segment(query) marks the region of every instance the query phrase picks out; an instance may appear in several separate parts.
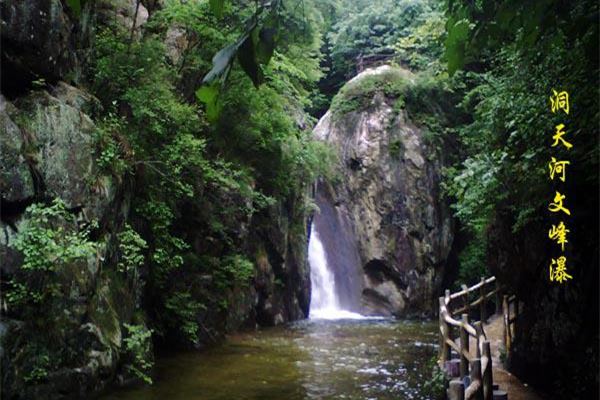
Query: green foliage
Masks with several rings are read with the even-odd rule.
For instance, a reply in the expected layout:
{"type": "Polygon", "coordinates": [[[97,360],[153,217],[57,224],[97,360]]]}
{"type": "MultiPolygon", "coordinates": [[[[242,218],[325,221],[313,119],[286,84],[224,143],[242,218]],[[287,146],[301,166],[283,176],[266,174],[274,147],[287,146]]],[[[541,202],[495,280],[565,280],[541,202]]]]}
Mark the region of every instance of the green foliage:
{"type": "Polygon", "coordinates": [[[403,65],[407,66],[412,70],[440,70],[439,59],[440,61],[444,49],[442,41],[446,33],[444,27],[445,20],[442,12],[433,10],[425,12],[419,16],[419,23],[413,23],[413,26],[406,35],[399,38],[394,45],[394,49],[396,53],[395,59],[403,65]]]}
{"type": "Polygon", "coordinates": [[[446,57],[448,64],[448,71],[452,76],[464,63],[466,47],[466,41],[469,35],[469,30],[473,28],[466,19],[460,19],[456,22],[450,17],[447,22],[447,36],[445,44],[446,48],[446,57]]]}
{"type": "Polygon", "coordinates": [[[394,140],[390,142],[389,146],[389,150],[388,150],[391,156],[396,159],[402,159],[404,154],[405,149],[401,140],[394,140]]]}
{"type": "Polygon", "coordinates": [[[351,112],[364,110],[371,105],[375,93],[379,92],[383,93],[386,97],[402,101],[401,97],[405,91],[406,85],[406,76],[401,70],[395,69],[390,69],[378,74],[365,76],[347,83],[333,99],[331,107],[331,111],[334,116],[340,117],[351,112]]]}
{"type": "Polygon", "coordinates": [[[206,105],[206,113],[208,121],[214,122],[218,121],[221,112],[222,106],[221,102],[219,100],[219,86],[216,84],[201,86],[195,93],[198,100],[206,105]]]}
{"type": "Polygon", "coordinates": [[[35,298],[40,297],[37,291],[30,294],[28,289],[25,283],[16,281],[13,279],[8,282],[10,286],[9,290],[4,293],[4,297],[9,305],[17,305],[26,303],[30,297],[35,298]]]}
{"type": "Polygon", "coordinates": [[[425,381],[423,387],[426,393],[434,400],[442,400],[446,398],[446,388],[448,385],[448,381],[445,373],[442,368],[440,368],[437,362],[437,357],[433,356],[429,361],[427,365],[431,371],[431,377],[425,381]]]}
{"type": "Polygon", "coordinates": [[[131,226],[127,224],[122,232],[120,232],[118,236],[119,242],[119,251],[120,259],[117,265],[118,272],[129,273],[138,269],[144,264],[144,257],[143,253],[147,248],[147,244],[131,226]]]}
{"type": "Polygon", "coordinates": [[[182,334],[192,343],[196,341],[199,328],[197,320],[198,312],[206,309],[205,305],[195,300],[191,293],[187,292],[175,291],[165,302],[166,310],[172,313],[176,316],[175,320],[180,323],[179,328],[182,334]]]}
{"type": "MultiPolygon", "coordinates": [[[[555,126],[555,121],[546,104],[549,91],[563,68],[554,68],[555,60],[567,58],[565,50],[557,46],[543,62],[532,63],[530,58],[519,55],[514,48],[506,48],[497,54],[498,64],[492,72],[479,75],[477,84],[465,97],[463,107],[473,112],[474,122],[460,127],[459,135],[468,156],[459,168],[448,171],[447,192],[459,199],[454,207],[462,221],[477,230],[484,228],[499,204],[503,204],[507,211],[515,215],[514,232],[518,231],[535,217],[535,210],[544,209],[550,188],[541,178],[552,151],[547,138],[548,127],[555,126]],[[556,77],[550,78],[550,72],[556,77]]],[[[585,154],[586,150],[581,149],[582,164],[590,163],[585,154]]],[[[571,51],[569,57],[574,57],[577,52],[571,51]]]]}
{"type": "Polygon", "coordinates": [[[152,236],[152,240],[151,255],[150,259],[152,263],[152,276],[159,288],[166,284],[170,273],[183,265],[183,252],[189,248],[189,245],[179,238],[171,234],[170,228],[173,223],[174,217],[172,210],[166,202],[148,201],[138,207],[136,211],[140,214],[140,216],[149,222],[152,236]]]}
{"type": "Polygon", "coordinates": [[[490,2],[449,1],[447,2],[447,25],[446,55],[449,73],[453,72],[476,61],[481,62],[489,50],[495,51],[507,45],[512,46],[514,51],[524,54],[530,52],[544,54],[550,44],[547,40],[558,30],[570,35],[579,35],[584,32],[578,31],[583,27],[592,27],[587,22],[587,15],[593,15],[596,4],[584,1],[574,4],[570,4],[548,0],[542,0],[531,3],[526,2],[516,3],[507,0],[490,2]]]}
{"type": "Polygon", "coordinates": [[[14,243],[15,248],[23,254],[23,263],[18,272],[14,275],[6,298],[11,305],[20,309],[25,317],[33,322],[36,317],[45,315],[45,310],[54,300],[63,296],[60,275],[65,273],[66,268],[78,263],[87,263],[89,258],[96,254],[97,244],[89,240],[89,231],[91,227],[79,228],[73,215],[68,212],[63,202],[59,199],[55,199],[50,207],[35,203],[26,210],[27,223],[19,232],[14,243]]]}
{"type": "Polygon", "coordinates": [[[47,378],[50,368],[50,357],[43,348],[40,353],[36,354],[32,361],[31,365],[28,366],[28,370],[24,376],[24,380],[26,384],[34,384],[42,382],[47,378]]]}
{"type": "Polygon", "coordinates": [[[437,74],[433,70],[419,73],[405,90],[404,97],[405,109],[409,118],[423,130],[425,140],[440,154],[445,152],[445,157],[448,162],[455,162],[457,154],[447,152],[448,146],[456,134],[455,127],[465,119],[465,113],[456,107],[461,94],[454,86],[454,82],[448,80],[445,74],[437,74]]]}
{"type": "Polygon", "coordinates": [[[320,116],[328,109],[332,98],[345,83],[361,69],[385,64],[398,65],[416,71],[427,70],[442,71],[438,58],[443,50],[443,40],[446,34],[443,29],[444,19],[437,2],[428,0],[386,0],[375,2],[363,0],[356,1],[346,0],[325,0],[318,5],[323,11],[328,31],[325,35],[325,57],[322,68],[326,75],[319,83],[321,93],[313,97],[315,104],[311,111],[320,116]]]}
{"type": "Polygon", "coordinates": [[[295,95],[285,90],[295,90],[291,78],[280,79],[275,73],[268,71],[268,77],[272,75],[274,79],[256,91],[245,85],[231,89],[225,94],[224,101],[225,107],[222,118],[214,141],[229,154],[240,157],[254,169],[264,192],[271,196],[286,196],[327,169],[326,160],[318,157],[324,153],[322,146],[314,142],[310,137],[310,132],[299,129],[293,114],[286,110],[294,110],[298,119],[303,115],[295,95]],[[275,85],[284,92],[276,90],[275,85]]]}
{"type": "Polygon", "coordinates": [[[458,288],[462,284],[469,286],[478,282],[482,276],[486,276],[488,273],[487,268],[486,247],[487,243],[484,237],[480,234],[470,240],[466,247],[462,250],[459,256],[459,273],[458,280],[455,286],[458,288]]]}
{"type": "Polygon", "coordinates": [[[124,170],[124,164],[119,156],[119,149],[117,144],[113,140],[109,140],[96,160],[97,165],[102,169],[109,171],[114,170],[118,174],[124,170]]]}
{"type": "Polygon", "coordinates": [[[344,15],[340,16],[339,22],[334,26],[328,38],[331,45],[330,51],[333,64],[333,72],[341,73],[344,78],[348,78],[355,73],[356,57],[361,56],[394,56],[394,46],[399,39],[408,36],[414,28],[422,23],[421,16],[425,13],[431,11],[431,5],[426,1],[411,1],[407,0],[399,1],[386,0],[375,3],[369,2],[345,2],[346,11],[344,15]]]}
{"type": "Polygon", "coordinates": [[[125,348],[132,360],[132,363],[126,367],[138,378],[148,384],[152,384],[152,380],[149,373],[152,368],[154,363],[149,359],[151,356],[151,341],[152,331],[148,329],[143,325],[131,325],[126,323],[123,325],[126,330],[126,336],[123,340],[125,348]]]}
{"type": "Polygon", "coordinates": [[[451,205],[455,211],[455,215],[475,232],[481,232],[488,224],[494,210],[494,203],[485,200],[491,197],[502,196],[498,180],[499,165],[507,154],[483,154],[464,160],[460,170],[449,168],[445,170],[447,178],[443,186],[448,193],[457,200],[451,205]]]}
{"type": "Polygon", "coordinates": [[[428,0],[387,0],[375,2],[342,0],[337,2],[331,1],[333,23],[326,37],[329,68],[326,79],[320,84],[324,91],[333,94],[347,80],[356,74],[360,59],[363,68],[368,66],[394,62],[414,68],[422,69],[434,61],[441,48],[439,41],[440,25],[440,14],[436,10],[436,3],[428,0]]]}
{"type": "MultiPolygon", "coordinates": [[[[265,82],[263,67],[268,64],[274,52],[276,44],[278,27],[282,18],[283,1],[278,0],[267,3],[258,3],[254,14],[246,21],[244,30],[238,38],[215,54],[212,60],[212,68],[205,76],[202,82],[205,85],[197,90],[197,99],[206,104],[208,117],[212,122],[216,122],[221,109],[218,103],[218,94],[213,93],[218,90],[217,79],[224,85],[228,78],[236,57],[243,71],[252,81],[256,87],[265,82]]],[[[220,18],[223,14],[224,1],[210,0],[210,8],[220,18]]]]}
{"type": "Polygon", "coordinates": [[[220,266],[217,270],[215,276],[217,286],[222,289],[230,288],[236,285],[246,286],[250,284],[250,280],[254,277],[254,266],[252,262],[243,256],[238,254],[227,256],[227,257],[223,259],[220,266]]]}
{"type": "Polygon", "coordinates": [[[99,153],[96,159],[96,164],[102,173],[109,173],[119,178],[129,169],[130,165],[127,160],[130,156],[127,152],[127,146],[122,142],[122,138],[118,133],[123,129],[123,125],[122,121],[113,115],[109,116],[97,124],[97,141],[99,149],[99,153]]]}
{"type": "Polygon", "coordinates": [[[130,42],[130,35],[116,27],[100,31],[96,37],[94,64],[90,71],[91,84],[109,116],[101,126],[98,161],[102,170],[115,174],[121,159],[135,173],[136,191],[132,203],[132,222],[140,236],[127,228],[119,235],[121,256],[118,267],[121,271],[136,270],[143,261],[148,270],[146,290],[152,294],[153,313],[157,316],[154,327],[160,335],[178,331],[188,344],[196,343],[199,335],[198,322],[207,305],[225,304],[228,291],[249,286],[254,275],[254,266],[239,250],[252,218],[267,208],[293,199],[298,205],[298,217],[302,219],[306,183],[313,181],[321,174],[330,174],[332,154],[325,146],[312,140],[310,130],[313,121],[302,110],[311,105],[311,95],[320,76],[319,14],[308,2],[306,9],[281,9],[274,19],[275,4],[265,8],[252,30],[241,25],[257,11],[245,5],[227,2],[185,2],[166,0],[162,9],[155,12],[147,23],[144,38],[130,42]],[[190,43],[175,66],[166,58],[161,32],[174,25],[183,30],[190,43]],[[190,82],[199,82],[203,75],[210,83],[190,91],[190,82]],[[260,66],[253,77],[248,58],[260,66]],[[199,287],[206,275],[212,277],[211,285],[199,287]],[[219,21],[214,17],[221,5],[216,3],[225,3],[219,21]],[[286,24],[286,31],[276,31],[279,22],[286,24]],[[264,82],[258,89],[252,84],[264,82]],[[189,102],[195,98],[201,106],[189,102]]]}
{"type": "Polygon", "coordinates": [[[81,224],[76,215],[69,211],[62,200],[56,199],[50,204],[34,204],[28,207],[23,216],[23,221],[13,243],[15,249],[21,253],[23,261],[17,270],[11,273],[8,287],[2,294],[7,303],[10,316],[23,322],[19,335],[11,335],[15,341],[5,347],[11,354],[11,364],[19,374],[16,379],[23,382],[27,387],[45,383],[51,372],[66,366],[78,349],[74,348],[65,348],[65,332],[80,327],[80,319],[73,326],[69,307],[73,302],[73,297],[78,296],[82,278],[89,268],[97,268],[98,255],[98,244],[90,239],[90,231],[97,228],[96,223],[81,224]]]}
{"type": "Polygon", "coordinates": [[[80,17],[82,8],[84,6],[87,1],[88,0],[66,0],[67,5],[76,17],[80,17]]]}
{"type": "Polygon", "coordinates": [[[209,0],[210,10],[214,13],[217,18],[222,18],[224,11],[225,4],[225,0],[209,0]]]}

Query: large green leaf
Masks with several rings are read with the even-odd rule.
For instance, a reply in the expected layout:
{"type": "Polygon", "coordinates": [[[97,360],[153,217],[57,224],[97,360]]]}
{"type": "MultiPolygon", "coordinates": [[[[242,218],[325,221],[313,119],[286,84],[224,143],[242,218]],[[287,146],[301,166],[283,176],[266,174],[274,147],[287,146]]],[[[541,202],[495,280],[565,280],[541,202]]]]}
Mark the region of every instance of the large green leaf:
{"type": "Polygon", "coordinates": [[[213,84],[209,85],[202,86],[195,92],[197,100],[205,104],[206,110],[206,116],[209,122],[215,122],[218,120],[221,110],[221,103],[219,99],[219,86],[218,82],[214,82],[213,84]]]}
{"type": "Polygon", "coordinates": [[[448,21],[448,34],[446,40],[446,57],[449,75],[452,75],[464,65],[466,44],[468,37],[469,37],[470,27],[469,21],[465,19],[461,19],[455,22],[451,20],[448,21]]]}
{"type": "Polygon", "coordinates": [[[263,27],[260,31],[258,41],[256,45],[256,58],[259,63],[264,65],[268,64],[274,52],[276,41],[276,36],[277,32],[275,28],[269,27],[263,27]]]}
{"type": "Polygon", "coordinates": [[[238,51],[238,60],[245,73],[249,76],[256,87],[263,83],[264,79],[262,70],[257,59],[257,52],[256,50],[259,39],[259,33],[257,28],[254,28],[244,42],[243,42],[238,51]]]}
{"type": "Polygon", "coordinates": [[[225,1],[223,0],[209,0],[209,4],[210,8],[213,13],[218,18],[222,18],[224,10],[225,1]]]}
{"type": "Polygon", "coordinates": [[[236,55],[241,44],[247,39],[248,35],[246,34],[237,41],[229,45],[216,53],[212,60],[213,64],[213,67],[207,74],[204,78],[202,83],[205,84],[210,83],[216,79],[224,74],[233,61],[235,56],[236,55]]]}

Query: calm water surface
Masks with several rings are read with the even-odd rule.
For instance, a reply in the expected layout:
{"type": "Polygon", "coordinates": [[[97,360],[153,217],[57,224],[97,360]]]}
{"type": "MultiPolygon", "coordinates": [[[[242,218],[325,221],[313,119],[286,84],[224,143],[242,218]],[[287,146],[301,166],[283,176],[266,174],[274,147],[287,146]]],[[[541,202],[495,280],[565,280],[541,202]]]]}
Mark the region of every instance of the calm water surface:
{"type": "Polygon", "coordinates": [[[257,332],[232,336],[224,345],[201,353],[193,352],[157,359],[153,385],[148,387],[121,389],[104,396],[101,400],[270,400],[301,400],[324,399],[378,400],[405,399],[424,400],[430,398],[423,392],[423,385],[428,376],[427,363],[435,353],[437,344],[436,325],[430,322],[379,320],[307,320],[286,327],[266,329],[257,332]]]}

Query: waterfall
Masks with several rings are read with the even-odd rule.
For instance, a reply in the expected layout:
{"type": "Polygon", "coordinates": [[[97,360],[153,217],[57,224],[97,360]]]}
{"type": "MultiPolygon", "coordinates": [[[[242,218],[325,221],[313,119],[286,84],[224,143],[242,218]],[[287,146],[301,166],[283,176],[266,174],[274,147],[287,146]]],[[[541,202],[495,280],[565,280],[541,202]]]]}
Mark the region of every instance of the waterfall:
{"type": "Polygon", "coordinates": [[[308,258],[311,270],[310,275],[312,292],[309,313],[309,318],[314,319],[355,319],[364,318],[360,314],[342,309],[336,291],[335,277],[328,265],[325,249],[315,225],[313,222],[311,229],[311,233],[308,252],[308,258]]]}

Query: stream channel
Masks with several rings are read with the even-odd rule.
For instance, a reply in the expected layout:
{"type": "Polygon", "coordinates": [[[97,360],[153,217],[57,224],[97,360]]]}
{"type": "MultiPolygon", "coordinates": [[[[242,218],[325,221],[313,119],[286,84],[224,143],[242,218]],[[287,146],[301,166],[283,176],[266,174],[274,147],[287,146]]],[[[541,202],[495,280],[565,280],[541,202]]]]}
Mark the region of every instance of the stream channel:
{"type": "Polygon", "coordinates": [[[429,399],[424,386],[430,374],[430,361],[437,351],[437,326],[434,322],[401,320],[362,316],[358,313],[343,309],[336,295],[335,280],[327,264],[325,251],[317,233],[313,228],[309,248],[309,259],[311,270],[312,295],[309,319],[278,327],[260,329],[254,332],[230,335],[223,345],[201,352],[186,352],[157,358],[154,374],[154,384],[150,386],[118,389],[99,398],[103,400],[301,400],[324,399],[375,400],[429,399]]]}

